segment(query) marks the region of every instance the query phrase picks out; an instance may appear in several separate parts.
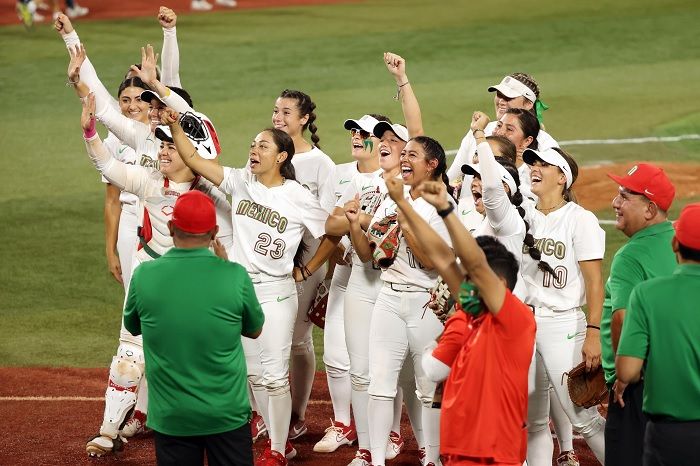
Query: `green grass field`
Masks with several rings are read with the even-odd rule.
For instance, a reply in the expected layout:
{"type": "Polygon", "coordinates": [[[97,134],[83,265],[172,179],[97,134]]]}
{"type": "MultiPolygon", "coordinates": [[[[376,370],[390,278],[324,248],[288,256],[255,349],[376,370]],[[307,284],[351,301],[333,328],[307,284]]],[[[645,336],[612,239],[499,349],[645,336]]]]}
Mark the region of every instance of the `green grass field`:
{"type": "MultiPolygon", "coordinates": [[[[516,7],[508,1],[476,2],[445,0],[436,4],[419,0],[385,0],[341,5],[223,12],[193,16],[181,15],[178,22],[182,84],[192,93],[197,108],[213,118],[222,141],[224,164],[243,165],[248,143],[258,131],[269,125],[273,100],[283,88],[299,88],[311,94],[318,105],[320,145],[338,162],[348,161],[347,133],[341,128],[344,119],[376,111],[401,121],[401,108],[392,98],[395,88],[380,59],[383,51],[394,51],[406,57],[408,73],[421,102],[426,131],[449,148],[457,148],[473,109],[493,112],[492,98],[485,89],[509,72],[527,71],[539,79],[543,100],[552,107],[546,114],[547,130],[559,140],[700,133],[700,87],[700,48],[696,35],[700,6],[697,1],[610,0],[587,2],[536,1],[516,7]]],[[[0,316],[4,335],[0,343],[0,365],[43,365],[106,366],[115,348],[123,289],[108,276],[104,256],[102,213],[103,187],[85,154],[78,122],[80,106],[71,89],[64,87],[67,53],[57,33],[43,26],[28,34],[20,26],[0,28],[0,95],[8,111],[0,127],[5,178],[0,188],[0,282],[0,316]]],[[[76,27],[106,87],[116,89],[129,64],[140,60],[139,47],[150,41],[159,48],[163,37],[154,19],[78,23],[76,27]]],[[[700,161],[700,141],[665,144],[574,147],[571,152],[582,162],[635,159],[700,161]]],[[[624,240],[608,226],[609,258],[624,240]]]]}

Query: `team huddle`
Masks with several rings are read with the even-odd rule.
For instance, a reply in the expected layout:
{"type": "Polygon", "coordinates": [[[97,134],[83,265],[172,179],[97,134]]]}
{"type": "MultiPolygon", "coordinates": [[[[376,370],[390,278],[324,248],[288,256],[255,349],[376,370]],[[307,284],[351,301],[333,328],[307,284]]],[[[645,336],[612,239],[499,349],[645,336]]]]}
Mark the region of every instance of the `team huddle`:
{"type": "MultiPolygon", "coordinates": [[[[243,338],[252,441],[268,442],[256,465],[285,465],[297,455],[293,440],[307,433],[306,418],[316,365],[312,336],[313,323],[324,328],[324,361],[334,418],[313,451],[322,456],[355,444],[357,451],[349,466],[381,466],[401,453],[405,443],[399,422],[405,405],[422,466],[487,464],[543,466],[552,464],[554,449],[550,420],[559,444],[558,465],[579,465],[572,441],[574,430],[582,436],[600,463],[615,464],[606,442],[625,442],[610,436],[598,408],[575,406],[568,394],[564,374],[583,361],[589,372],[603,368],[615,401],[626,389],[615,377],[615,358],[626,301],[617,304],[601,278],[606,236],[594,214],[577,204],[573,190],[579,171],[576,161],[542,127],[543,104],[537,82],[525,73],[513,73],[487,89],[494,95],[495,120],[476,110],[454,161],[449,165],[442,144],[424,134],[420,107],[401,56],[386,52],[383,63],[396,84],[405,126],[379,114],[351,115],[336,129],[348,131],[352,162],[337,165],[320,148],[314,101],[306,92],[284,89],[274,101],[271,125],[254,136],[244,168],[222,167],[217,159],[223,149],[213,121],[198,110],[180,82],[175,12],[162,6],[158,15],[164,34],[161,62],[150,45],[142,49],[142,63],[130,66],[115,99],[103,86],[68,18],[61,14],[55,22],[69,52],[68,81],[83,102],[81,121],[88,156],[106,183],[105,234],[109,270],[128,292],[133,270],[173,249],[171,219],[178,197],[195,190],[212,200],[218,226],[211,250],[245,268],[265,318],[260,336],[243,338]],[[96,132],[97,120],[110,131],[103,141],[96,132]]],[[[124,440],[143,433],[156,421],[148,416],[149,395],[142,337],[122,324],[117,352],[110,367],[103,423],[85,448],[91,457],[122,450],[124,440]]],[[[664,222],[674,191],[661,169],[642,163],[624,177],[613,177],[621,189],[613,203],[620,227],[633,218],[621,206],[628,196],[644,195],[664,222]],[[645,185],[642,176],[656,181],[645,185]]],[[[663,262],[671,268],[675,261],[669,240],[663,262]]]]}

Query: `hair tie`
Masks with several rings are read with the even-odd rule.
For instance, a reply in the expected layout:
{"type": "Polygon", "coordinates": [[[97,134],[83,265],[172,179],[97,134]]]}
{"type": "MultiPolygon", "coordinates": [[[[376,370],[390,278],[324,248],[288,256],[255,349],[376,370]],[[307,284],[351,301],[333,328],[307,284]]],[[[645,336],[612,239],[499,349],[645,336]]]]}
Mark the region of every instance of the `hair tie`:
{"type": "Polygon", "coordinates": [[[536,99],[535,103],[535,107],[536,117],[540,124],[544,123],[543,122],[543,112],[549,109],[549,106],[544,103],[539,99],[536,99]]]}

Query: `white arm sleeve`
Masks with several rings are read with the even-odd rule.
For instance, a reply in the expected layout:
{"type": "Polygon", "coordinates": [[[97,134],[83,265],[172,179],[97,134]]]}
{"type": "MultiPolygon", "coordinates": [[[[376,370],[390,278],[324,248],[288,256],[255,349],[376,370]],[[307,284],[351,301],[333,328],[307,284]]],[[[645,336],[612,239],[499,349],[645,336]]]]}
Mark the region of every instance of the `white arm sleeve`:
{"type": "Polygon", "coordinates": [[[176,32],[176,27],[168,29],[163,27],[163,45],[161,55],[161,82],[166,86],[182,87],[179,75],[179,50],[176,32]]]}
{"type": "Polygon", "coordinates": [[[458,151],[447,173],[450,183],[452,183],[459,179],[462,175],[461,166],[472,162],[472,157],[476,148],[476,143],[471,130],[463,138],[458,151]]]}
{"type": "Polygon", "coordinates": [[[151,133],[149,126],[138,121],[130,119],[123,115],[103,99],[100,99],[96,94],[96,118],[105,125],[109,131],[113,133],[117,138],[135,150],[137,150],[140,141],[145,140],[151,133]]]}
{"type": "Polygon", "coordinates": [[[104,146],[98,135],[96,135],[90,139],[85,141],[88,154],[91,160],[95,166],[109,182],[123,190],[137,195],[143,197],[144,192],[148,179],[148,169],[140,166],[126,164],[114,158],[104,146]]]}
{"type": "Polygon", "coordinates": [[[482,180],[482,199],[486,212],[487,219],[493,228],[498,231],[499,235],[507,236],[514,233],[522,224],[522,220],[517,213],[517,211],[513,209],[502,182],[499,167],[488,142],[484,141],[478,145],[479,163],[482,180]]]}
{"type": "Polygon", "coordinates": [[[428,378],[432,381],[438,383],[448,378],[450,371],[450,367],[445,364],[441,361],[432,356],[432,352],[437,346],[437,342],[433,341],[424,348],[421,361],[423,370],[428,378]]]}
{"type": "MultiPolygon", "coordinates": [[[[97,100],[98,98],[112,106],[117,110],[119,110],[118,102],[107,90],[99,78],[94,67],[87,56],[80,69],[80,80],[88,86],[91,92],[95,94],[97,100]]],[[[76,31],[74,31],[62,37],[67,48],[73,48],[81,43],[76,31]]]]}
{"type": "Polygon", "coordinates": [[[180,113],[194,112],[194,110],[189,106],[185,100],[173,91],[169,90],[169,95],[162,99],[167,106],[175,110],[180,113]]]}

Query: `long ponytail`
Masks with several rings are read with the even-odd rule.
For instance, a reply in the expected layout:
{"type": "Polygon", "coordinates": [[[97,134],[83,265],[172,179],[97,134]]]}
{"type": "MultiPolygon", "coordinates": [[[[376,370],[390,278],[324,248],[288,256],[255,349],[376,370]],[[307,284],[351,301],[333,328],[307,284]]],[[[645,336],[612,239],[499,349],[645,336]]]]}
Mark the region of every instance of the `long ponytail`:
{"type": "Polygon", "coordinates": [[[447,191],[454,198],[454,187],[451,186],[447,174],[447,166],[446,155],[444,149],[438,141],[432,138],[425,136],[417,136],[412,139],[421,145],[425,153],[426,161],[434,160],[434,159],[438,160],[438,164],[431,176],[435,180],[441,180],[445,183],[447,191]]]}
{"type": "Polygon", "coordinates": [[[315,147],[320,148],[319,141],[321,140],[317,134],[318,129],[315,123],[317,117],[314,111],[316,108],[316,104],[312,101],[310,96],[302,91],[286,89],[280,94],[280,98],[290,98],[296,100],[299,111],[302,116],[309,114],[307,122],[302,126],[302,132],[308,129],[311,134],[311,141],[315,147]]]}

